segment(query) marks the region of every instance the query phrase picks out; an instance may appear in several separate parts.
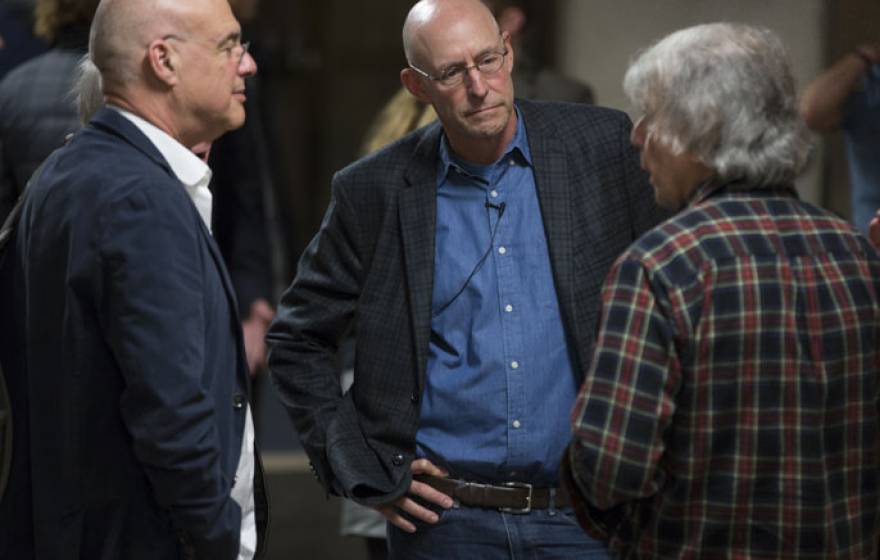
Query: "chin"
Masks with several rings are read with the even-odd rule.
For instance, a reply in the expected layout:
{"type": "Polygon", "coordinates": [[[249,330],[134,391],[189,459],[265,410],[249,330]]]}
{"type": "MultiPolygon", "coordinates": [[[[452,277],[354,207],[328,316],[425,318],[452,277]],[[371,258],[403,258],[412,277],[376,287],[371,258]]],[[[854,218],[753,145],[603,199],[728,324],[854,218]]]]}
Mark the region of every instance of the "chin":
{"type": "Polygon", "coordinates": [[[244,124],[246,120],[246,116],[243,110],[241,112],[231,116],[227,121],[226,131],[233,130],[240,128],[244,124]]]}
{"type": "Polygon", "coordinates": [[[489,122],[471,126],[468,127],[469,134],[473,137],[488,138],[492,138],[498,136],[504,131],[506,124],[503,120],[498,122],[489,122]]]}

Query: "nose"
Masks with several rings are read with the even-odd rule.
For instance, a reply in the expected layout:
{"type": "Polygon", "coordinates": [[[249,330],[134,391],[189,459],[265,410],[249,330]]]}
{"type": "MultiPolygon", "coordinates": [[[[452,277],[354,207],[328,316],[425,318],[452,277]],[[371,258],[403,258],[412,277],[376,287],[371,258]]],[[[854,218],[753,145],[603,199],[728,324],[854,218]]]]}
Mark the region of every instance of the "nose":
{"type": "Polygon", "coordinates": [[[245,52],[239,63],[238,70],[240,76],[247,77],[252,76],[256,74],[258,69],[257,64],[250,52],[245,52]]]}
{"type": "Polygon", "coordinates": [[[470,66],[466,72],[466,85],[468,93],[476,97],[484,97],[488,91],[485,81],[485,76],[478,70],[476,66],[470,66]]]}

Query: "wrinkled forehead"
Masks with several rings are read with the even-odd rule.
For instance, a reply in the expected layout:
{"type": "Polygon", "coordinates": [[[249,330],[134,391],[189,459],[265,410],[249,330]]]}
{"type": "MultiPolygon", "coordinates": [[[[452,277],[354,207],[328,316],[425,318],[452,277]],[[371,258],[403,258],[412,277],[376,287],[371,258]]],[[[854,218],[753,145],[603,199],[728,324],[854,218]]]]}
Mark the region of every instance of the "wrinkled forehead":
{"type": "Polygon", "coordinates": [[[422,63],[437,68],[450,64],[468,61],[487,51],[497,50],[501,45],[500,30],[491,15],[485,18],[480,11],[467,17],[454,17],[438,18],[426,23],[417,30],[415,38],[416,53],[422,63]]]}

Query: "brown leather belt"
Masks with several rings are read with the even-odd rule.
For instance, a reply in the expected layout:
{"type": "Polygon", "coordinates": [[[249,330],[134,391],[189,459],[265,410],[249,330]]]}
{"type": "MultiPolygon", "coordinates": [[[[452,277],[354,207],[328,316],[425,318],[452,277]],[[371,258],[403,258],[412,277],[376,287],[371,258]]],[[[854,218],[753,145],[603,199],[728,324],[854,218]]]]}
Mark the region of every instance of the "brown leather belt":
{"type": "Polygon", "coordinates": [[[456,499],[462,504],[468,506],[498,509],[505,512],[514,513],[528,513],[533,509],[548,509],[552,506],[556,508],[570,506],[570,501],[565,490],[553,488],[535,488],[531,484],[518,482],[509,482],[496,485],[474,483],[456,479],[438,477],[426,475],[415,475],[414,479],[456,499]]]}

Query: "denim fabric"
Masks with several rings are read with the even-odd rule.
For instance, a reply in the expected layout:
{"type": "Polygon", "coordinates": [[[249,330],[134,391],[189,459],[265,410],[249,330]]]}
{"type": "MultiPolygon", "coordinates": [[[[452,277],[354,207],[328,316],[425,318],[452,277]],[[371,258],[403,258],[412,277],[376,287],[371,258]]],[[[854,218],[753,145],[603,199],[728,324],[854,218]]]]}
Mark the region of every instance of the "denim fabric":
{"type": "Polygon", "coordinates": [[[416,521],[417,532],[410,534],[388,524],[389,560],[467,560],[533,560],[568,559],[607,560],[610,555],[604,544],[586,535],[578,525],[570,508],[555,510],[535,510],[527,514],[510,514],[491,509],[464,507],[454,507],[441,513],[439,522],[433,525],[416,521]]]}

